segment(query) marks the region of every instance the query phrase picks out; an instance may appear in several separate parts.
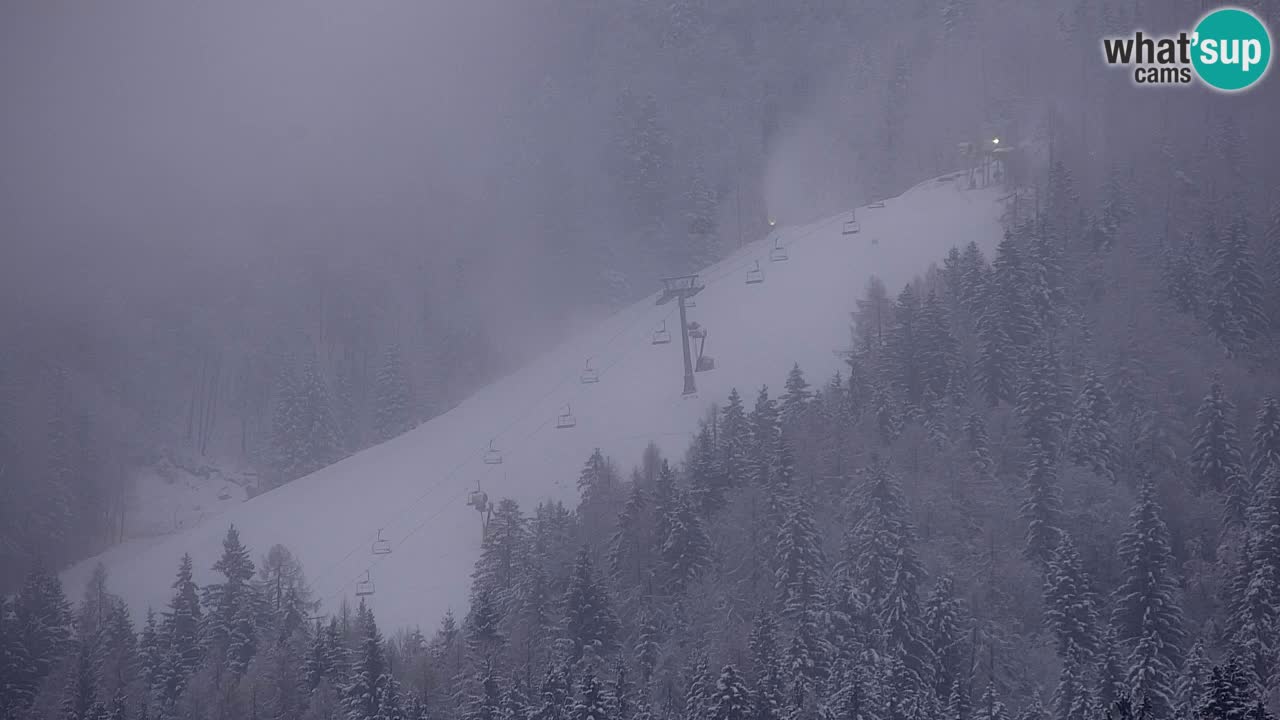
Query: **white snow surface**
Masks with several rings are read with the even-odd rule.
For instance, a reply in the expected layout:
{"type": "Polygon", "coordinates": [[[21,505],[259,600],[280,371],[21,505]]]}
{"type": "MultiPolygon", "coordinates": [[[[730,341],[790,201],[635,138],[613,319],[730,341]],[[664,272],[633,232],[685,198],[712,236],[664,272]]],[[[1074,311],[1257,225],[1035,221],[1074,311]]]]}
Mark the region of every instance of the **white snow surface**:
{"type": "Polygon", "coordinates": [[[849,346],[850,314],[873,273],[883,280],[892,295],[954,247],[976,241],[988,254],[1002,235],[997,189],[964,190],[947,177],[922,183],[878,209],[857,208],[861,233],[845,236],[841,231],[848,212],[800,227],[782,227],[701,273],[705,286],[688,316],[708,329],[706,354],[715,357],[716,369],[696,374],[698,396],[682,398],[683,368],[676,303],[656,306],[657,293],[621,311],[508,376],[485,387],[458,406],[407,433],[166,536],[130,540],[65,571],[61,577],[71,597],[78,597],[95,564],[104,563],[112,590],[125,598],[137,616],[166,607],[181,554],[192,553],[198,584],[217,580],[212,569],[228,526],[234,523],[256,560],[277,542],[297,554],[326,612],[332,612],[368,573],[376,592],[367,599],[384,628],[434,627],[447,609],[465,614],[472,568],[480,549],[481,520],[466,502],[468,492],[481,486],[493,501],[512,497],[529,513],[541,500],[554,499],[576,507],[576,478],[587,457],[598,446],[628,473],[651,440],[670,458],[680,459],[711,403],[722,403],[735,386],[749,407],[762,383],[776,396],[789,369],[797,361],[817,388],[844,366],[836,351],[849,346]],[[652,332],[664,318],[673,335],[671,344],[651,345],[652,332]],[[597,384],[582,384],[578,378],[588,356],[601,376],[597,384]],[[567,404],[576,418],[576,428],[556,429],[556,418],[567,404]],[[481,459],[491,440],[504,457],[501,465],[484,464],[481,459]],[[388,555],[370,553],[380,528],[394,550],[388,555]],[[786,262],[770,262],[775,235],[790,254],[786,262]],[[758,260],[765,283],[746,285],[746,273],[758,260]]]}

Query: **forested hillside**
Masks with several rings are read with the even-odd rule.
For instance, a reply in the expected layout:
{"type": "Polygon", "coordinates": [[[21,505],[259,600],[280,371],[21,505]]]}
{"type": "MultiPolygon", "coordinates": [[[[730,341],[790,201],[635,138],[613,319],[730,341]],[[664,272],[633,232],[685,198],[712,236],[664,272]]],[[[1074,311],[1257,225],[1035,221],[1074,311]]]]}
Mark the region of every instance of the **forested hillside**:
{"type": "Polygon", "coordinates": [[[2,613],[3,708],[16,717],[391,718],[458,720],[801,720],[1021,720],[1123,717],[1237,720],[1275,716],[1280,671],[1280,203],[1242,187],[1246,140],[1229,117],[1209,127],[1207,149],[1192,159],[1157,139],[1120,153],[1096,185],[1075,180],[1060,145],[1037,191],[1019,199],[993,257],[959,246],[908,287],[888,288],[872,278],[853,316],[847,370],[832,378],[807,378],[798,365],[722,399],[683,458],[610,458],[606,447],[584,460],[578,507],[497,505],[490,519],[467,614],[423,619],[421,628],[378,628],[375,593],[331,616],[316,617],[301,566],[280,546],[256,562],[231,528],[214,584],[196,588],[189,564],[179,567],[172,602],[136,628],[105,577],[96,578],[74,611],[49,573],[36,571],[2,613]]]}

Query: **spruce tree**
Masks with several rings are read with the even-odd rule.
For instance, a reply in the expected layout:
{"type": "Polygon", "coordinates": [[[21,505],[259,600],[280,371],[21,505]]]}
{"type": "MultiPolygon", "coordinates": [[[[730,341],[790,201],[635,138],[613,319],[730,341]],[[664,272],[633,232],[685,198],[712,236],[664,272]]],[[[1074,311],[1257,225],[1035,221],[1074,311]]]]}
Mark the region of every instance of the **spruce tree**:
{"type": "Polygon", "coordinates": [[[805,414],[813,395],[797,362],[789,372],[785,385],[785,391],[782,397],[780,413],[782,422],[789,426],[798,422],[805,414]]]}
{"type": "Polygon", "coordinates": [[[1041,564],[1047,563],[1059,541],[1062,511],[1060,490],[1058,486],[1056,461],[1052,450],[1033,440],[1029,447],[1025,473],[1026,496],[1021,506],[1022,517],[1027,521],[1026,541],[1024,556],[1041,564]]]}
{"type": "Polygon", "coordinates": [[[1248,352],[1267,329],[1267,318],[1264,312],[1262,282],[1257,272],[1243,218],[1238,218],[1229,225],[1226,234],[1220,237],[1214,254],[1211,272],[1211,294],[1208,304],[1207,325],[1230,356],[1237,356],[1248,352]]]}
{"type": "Polygon", "coordinates": [[[1045,575],[1044,599],[1046,624],[1055,638],[1059,655],[1065,663],[1069,646],[1076,649],[1083,661],[1089,661],[1099,651],[1097,599],[1090,578],[1083,568],[1080,558],[1069,535],[1061,532],[1056,548],[1049,560],[1045,575]]]}
{"type": "Polygon", "coordinates": [[[1264,399],[1257,412],[1252,439],[1253,449],[1248,463],[1250,487],[1256,486],[1270,467],[1280,465],[1280,398],[1270,396],[1264,399]]]}
{"type": "MultiPolygon", "coordinates": [[[[1156,671],[1180,667],[1185,633],[1176,582],[1172,575],[1174,564],[1167,527],[1161,518],[1152,483],[1148,479],[1140,488],[1138,501],[1130,515],[1130,527],[1120,539],[1118,553],[1124,565],[1121,585],[1115,590],[1111,621],[1120,642],[1142,645],[1142,653],[1134,652],[1156,671]]],[[[1167,685],[1173,678],[1151,678],[1143,681],[1149,690],[1159,689],[1152,684],[1158,679],[1167,685]]]]}
{"type": "Polygon", "coordinates": [[[362,601],[357,611],[358,625],[358,645],[355,662],[347,681],[342,690],[342,702],[350,720],[373,720],[379,714],[387,667],[383,649],[383,639],[372,613],[362,601]]]}
{"type": "Polygon", "coordinates": [[[999,319],[994,315],[994,302],[988,304],[986,312],[978,320],[978,353],[974,369],[974,382],[981,396],[989,406],[995,407],[1001,403],[1009,403],[1014,401],[1017,366],[1015,348],[999,319]]]}
{"type": "Polygon", "coordinates": [[[714,694],[709,702],[710,710],[709,717],[713,720],[751,720],[752,708],[750,693],[735,668],[731,665],[726,665],[723,669],[717,682],[714,694]]]}
{"type": "Polygon", "coordinates": [[[815,526],[811,511],[803,498],[795,498],[788,503],[789,509],[778,536],[777,567],[775,574],[775,584],[779,606],[786,617],[797,617],[806,611],[818,608],[823,602],[822,591],[825,561],[821,546],[821,539],[815,526]]]}
{"type": "MultiPolygon", "coordinates": [[[[923,609],[923,621],[925,637],[934,660],[932,675],[934,682],[934,690],[938,697],[948,696],[959,689],[961,680],[965,678],[965,635],[961,625],[961,601],[955,596],[954,581],[950,575],[939,577],[923,609]]],[[[963,697],[967,702],[968,696],[966,690],[963,697]]]]}
{"type": "Polygon", "coordinates": [[[1214,381],[1208,394],[1202,401],[1196,413],[1196,425],[1193,431],[1191,461],[1198,488],[1202,490],[1211,489],[1225,494],[1243,472],[1243,464],[1235,421],[1236,406],[1225,395],[1221,381],[1214,381]]]}
{"type": "Polygon", "coordinates": [[[1242,576],[1237,579],[1231,610],[1229,628],[1242,664],[1262,684],[1266,685],[1280,668],[1277,658],[1280,653],[1280,465],[1271,465],[1256,488],[1255,499],[1248,512],[1246,555],[1239,572],[1242,576]]]}
{"type": "Polygon", "coordinates": [[[584,545],[578,553],[563,600],[565,612],[565,629],[572,646],[575,662],[589,647],[599,654],[612,649],[617,641],[620,623],[612,608],[612,604],[607,588],[596,578],[589,547],[584,545]]]}
{"type": "Polygon", "coordinates": [[[382,365],[374,381],[374,398],[373,429],[377,438],[384,441],[402,434],[412,427],[414,422],[415,402],[412,389],[403,366],[402,355],[399,345],[392,343],[385,352],[382,365]]]}
{"type": "Polygon", "coordinates": [[[1066,389],[1061,379],[1061,363],[1052,345],[1048,343],[1042,343],[1030,354],[1025,378],[1018,392],[1017,401],[1017,410],[1022,420],[1024,433],[1028,441],[1039,444],[1049,452],[1056,452],[1061,440],[1061,431],[1068,411],[1066,389]]]}
{"type": "Polygon", "coordinates": [[[773,452],[777,445],[777,439],[779,432],[779,413],[774,400],[770,398],[767,386],[762,386],[758,393],[755,405],[747,420],[751,431],[751,446],[749,454],[750,468],[749,473],[752,481],[761,486],[767,486],[770,482],[770,471],[773,459],[773,452]]]}
{"type": "Polygon", "coordinates": [[[720,424],[720,437],[722,448],[721,466],[729,485],[736,487],[746,485],[750,466],[750,450],[752,443],[752,430],[741,397],[735,387],[730,392],[727,403],[722,412],[720,424]]]}
{"type": "Polygon", "coordinates": [[[674,512],[668,519],[668,529],[660,550],[665,568],[668,587],[674,593],[681,593],[709,567],[711,559],[711,544],[701,515],[694,499],[685,491],[677,496],[674,512]]]}
{"type": "Polygon", "coordinates": [[[999,698],[994,680],[988,682],[974,714],[974,720],[1009,720],[1008,710],[1004,704],[999,698]]]}
{"type": "Polygon", "coordinates": [[[1067,442],[1067,455],[1075,465],[1089,469],[1100,479],[1115,481],[1114,467],[1119,450],[1113,427],[1113,404],[1105,387],[1093,369],[1088,369],[1085,373],[1080,391],[1074,405],[1067,442]]]}
{"type": "Polygon", "coordinates": [[[579,693],[570,715],[570,720],[609,720],[609,716],[603,689],[597,679],[591,667],[587,665],[582,672],[579,681],[579,693]]]}

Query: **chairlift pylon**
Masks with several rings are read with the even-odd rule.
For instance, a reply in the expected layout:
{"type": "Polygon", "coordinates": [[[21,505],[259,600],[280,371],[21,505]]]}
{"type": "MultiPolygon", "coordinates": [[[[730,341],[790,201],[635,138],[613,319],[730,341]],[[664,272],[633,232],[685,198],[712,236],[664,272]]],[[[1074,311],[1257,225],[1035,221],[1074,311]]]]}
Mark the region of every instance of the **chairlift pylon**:
{"type": "Polygon", "coordinates": [[[652,344],[657,345],[669,344],[671,340],[670,332],[666,328],[665,318],[653,333],[652,344]]]}
{"type": "Polygon", "coordinates": [[[383,530],[379,528],[377,537],[372,546],[371,550],[373,555],[381,555],[390,554],[392,551],[389,541],[385,540],[382,535],[383,530]]]}
{"type": "Polygon", "coordinates": [[[769,257],[772,262],[777,262],[786,261],[790,258],[787,249],[780,245],[780,238],[775,238],[775,242],[774,246],[770,251],[769,257]]]}
{"type": "Polygon", "coordinates": [[[564,429],[576,427],[576,420],[571,411],[571,406],[566,404],[563,411],[557,417],[556,425],[557,429],[564,429]]]}
{"type": "Polygon", "coordinates": [[[599,382],[599,374],[597,370],[591,367],[591,358],[587,358],[583,369],[580,375],[580,382],[583,384],[590,384],[599,382]]]}
{"type": "Polygon", "coordinates": [[[375,587],[371,577],[370,571],[366,569],[365,578],[357,582],[355,591],[355,595],[358,597],[372,596],[375,592],[375,587]]]}
{"type": "Polygon", "coordinates": [[[494,446],[494,441],[490,440],[489,448],[484,452],[483,461],[486,464],[495,465],[503,463],[503,456],[494,446]]]}
{"type": "Polygon", "coordinates": [[[756,260],[752,269],[748,270],[746,277],[746,284],[758,284],[763,283],[764,279],[763,271],[760,268],[758,260],[756,260]]]}

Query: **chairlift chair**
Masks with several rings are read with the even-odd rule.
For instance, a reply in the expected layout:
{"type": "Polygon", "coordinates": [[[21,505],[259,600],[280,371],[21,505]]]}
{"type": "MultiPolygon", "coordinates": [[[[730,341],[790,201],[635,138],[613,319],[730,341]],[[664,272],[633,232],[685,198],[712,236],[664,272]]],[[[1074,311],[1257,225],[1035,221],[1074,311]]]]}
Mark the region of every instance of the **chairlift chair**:
{"type": "Polygon", "coordinates": [[[771,249],[769,257],[772,262],[779,262],[788,260],[789,258],[788,252],[786,248],[780,245],[780,239],[775,237],[775,246],[771,249]]]}
{"type": "Polygon", "coordinates": [[[696,300],[692,297],[688,297],[685,302],[686,309],[692,309],[697,307],[696,300]]]}
{"type": "Polygon", "coordinates": [[[494,446],[494,442],[491,440],[489,447],[485,452],[483,458],[483,462],[486,464],[495,465],[503,463],[503,458],[501,454],[494,446]]]}
{"type": "Polygon", "coordinates": [[[844,222],[842,230],[842,235],[851,235],[860,232],[860,225],[856,218],[856,212],[851,210],[850,219],[844,222]]]}
{"type": "Polygon", "coordinates": [[[377,538],[374,542],[371,549],[373,555],[382,555],[389,554],[393,551],[388,541],[382,537],[383,530],[379,528],[377,538]]]}
{"type": "Polygon", "coordinates": [[[557,429],[564,429],[571,428],[576,426],[576,418],[572,415],[570,405],[566,404],[563,411],[557,417],[556,425],[557,429]]]}
{"type": "Polygon", "coordinates": [[[666,328],[665,320],[663,320],[658,328],[653,332],[652,345],[658,345],[669,344],[671,340],[670,332],[666,328]]]}
{"type": "Polygon", "coordinates": [[[764,279],[763,271],[759,268],[759,262],[758,260],[754,262],[754,267],[747,272],[746,280],[746,284],[758,284],[763,283],[764,279]]]}
{"type": "Polygon", "coordinates": [[[482,512],[487,508],[488,502],[487,493],[479,489],[469,491],[467,505],[474,508],[478,511],[482,512]]]}
{"type": "Polygon", "coordinates": [[[375,592],[374,584],[371,579],[370,572],[366,570],[365,578],[357,582],[355,591],[355,595],[359,597],[372,596],[375,592]]]}
{"type": "Polygon", "coordinates": [[[597,370],[591,367],[591,359],[588,358],[580,375],[580,382],[584,384],[590,384],[599,382],[599,375],[597,370]]]}
{"type": "Polygon", "coordinates": [[[886,203],[882,200],[878,200],[873,202],[868,205],[869,208],[884,208],[886,203]]]}

